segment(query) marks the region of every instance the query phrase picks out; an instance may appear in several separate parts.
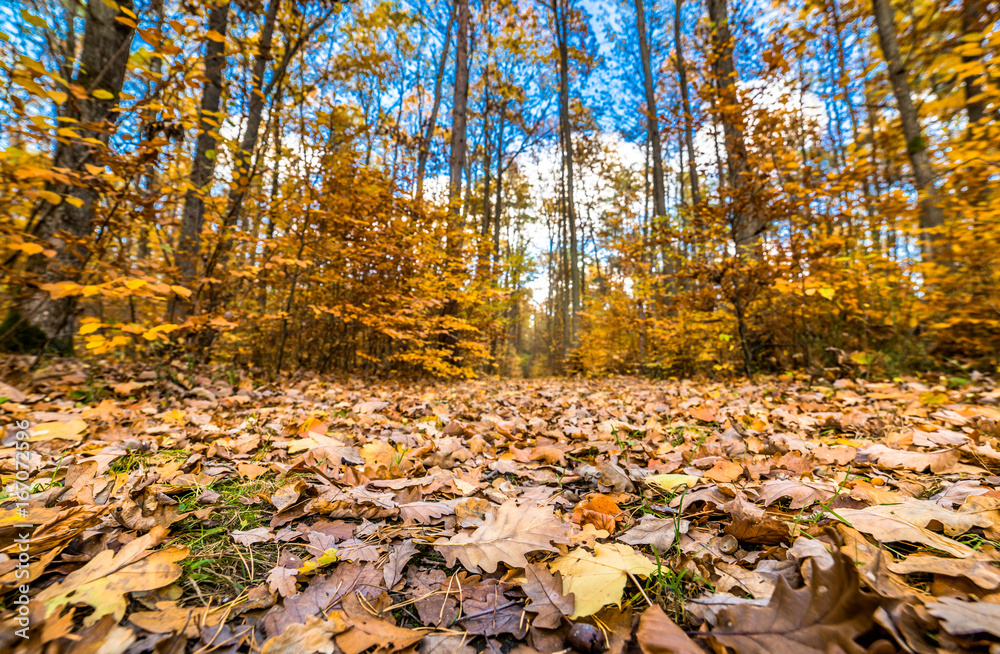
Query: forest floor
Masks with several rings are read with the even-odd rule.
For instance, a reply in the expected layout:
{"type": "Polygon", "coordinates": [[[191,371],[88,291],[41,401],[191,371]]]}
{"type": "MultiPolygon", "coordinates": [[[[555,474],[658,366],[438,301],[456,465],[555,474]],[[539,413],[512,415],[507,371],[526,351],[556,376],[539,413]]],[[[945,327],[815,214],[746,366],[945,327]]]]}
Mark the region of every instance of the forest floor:
{"type": "Polygon", "coordinates": [[[374,383],[301,378],[259,385],[226,374],[190,374],[184,368],[92,367],[66,359],[27,372],[21,359],[0,360],[0,418],[4,427],[0,464],[6,491],[0,500],[0,650],[32,652],[237,652],[353,654],[410,650],[428,653],[601,651],[684,652],[893,652],[996,651],[1000,644],[1000,391],[990,378],[814,382],[796,377],[720,382],[601,379],[486,380],[457,383],[374,383]],[[26,468],[30,481],[18,487],[17,470],[26,468]]]}

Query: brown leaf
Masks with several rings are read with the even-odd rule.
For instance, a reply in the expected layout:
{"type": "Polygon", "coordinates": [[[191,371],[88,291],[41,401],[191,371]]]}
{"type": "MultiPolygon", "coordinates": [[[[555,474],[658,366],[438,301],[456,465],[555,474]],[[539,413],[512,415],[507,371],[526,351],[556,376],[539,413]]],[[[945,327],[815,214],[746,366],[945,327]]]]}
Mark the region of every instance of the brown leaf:
{"type": "Polygon", "coordinates": [[[811,568],[809,586],[793,590],[783,576],[779,578],[768,606],[730,606],[718,611],[718,626],[709,633],[715,642],[745,654],[826,654],[834,646],[849,654],[861,654],[866,651],[854,639],[868,632],[873,624],[872,614],[880,600],[861,592],[855,564],[838,551],[834,555],[835,565],[823,570],[812,558],[808,564],[811,568]]]}
{"type": "Polygon", "coordinates": [[[392,546],[388,559],[383,571],[386,589],[391,591],[402,579],[404,569],[412,557],[419,552],[412,540],[406,540],[400,544],[392,546]]]}
{"type": "Polygon", "coordinates": [[[687,533],[691,523],[687,520],[677,520],[649,515],[644,515],[636,525],[617,538],[621,541],[633,545],[638,545],[642,544],[649,545],[660,554],[664,554],[672,547],[677,535],[687,533]]]}
{"type": "Polygon", "coordinates": [[[636,636],[637,642],[643,654],[703,654],[703,650],[672,621],[660,607],[654,605],[646,610],[640,618],[636,636]]]}
{"type": "Polygon", "coordinates": [[[952,635],[961,636],[979,633],[987,633],[1000,638],[1000,605],[981,602],[966,602],[952,597],[943,597],[937,602],[928,603],[926,607],[928,612],[941,621],[946,631],[952,635]]]}
{"type": "Polygon", "coordinates": [[[721,459],[716,461],[712,468],[702,473],[702,477],[721,483],[730,483],[734,481],[742,475],[744,471],[742,466],[732,462],[721,459]]]}
{"type": "Polygon", "coordinates": [[[552,552],[557,551],[552,543],[568,543],[569,525],[554,515],[552,506],[539,507],[531,503],[520,505],[513,501],[507,501],[488,517],[483,525],[471,533],[463,532],[450,539],[438,539],[434,544],[434,548],[443,554],[449,567],[454,566],[456,558],[470,571],[477,572],[481,570],[494,573],[501,562],[513,567],[523,567],[527,565],[526,554],[539,551],[552,552]]]}
{"type": "Polygon", "coordinates": [[[835,514],[856,530],[872,535],[880,542],[885,543],[903,541],[917,543],[951,554],[956,557],[965,558],[973,556],[975,551],[961,543],[918,526],[890,513],[873,511],[874,507],[863,509],[838,509],[835,514]]]}
{"type": "Polygon", "coordinates": [[[757,494],[764,502],[764,506],[768,506],[780,498],[787,497],[792,498],[788,508],[795,510],[804,508],[816,503],[824,502],[833,497],[836,488],[826,484],[806,483],[796,480],[786,479],[784,480],[771,480],[763,483],[757,490],[757,494]]]}
{"type": "Polygon", "coordinates": [[[333,639],[335,635],[343,633],[347,628],[343,614],[333,611],[325,620],[314,616],[309,618],[304,624],[295,624],[290,626],[282,633],[266,641],[262,647],[261,654],[332,654],[335,650],[333,639]]]}
{"type": "Polygon", "coordinates": [[[900,561],[891,561],[886,565],[890,570],[899,574],[926,573],[967,578],[983,589],[991,590],[1000,587],[1000,571],[989,562],[971,559],[950,559],[932,556],[920,555],[912,555],[900,561]]]}
{"type": "Polygon", "coordinates": [[[351,622],[351,628],[336,637],[336,645],[346,654],[359,654],[375,646],[375,652],[393,652],[403,650],[421,640],[425,633],[395,626],[388,622],[376,619],[355,619],[351,622]]]}
{"type": "Polygon", "coordinates": [[[188,555],[187,547],[174,547],[155,551],[151,550],[168,536],[165,528],[154,527],[149,533],[133,540],[116,553],[110,550],[102,551],[83,567],[71,573],[63,580],[46,588],[34,598],[45,607],[45,615],[49,616],[68,604],[88,604],[96,610],[84,620],[87,625],[93,624],[106,615],[114,615],[119,621],[124,617],[127,605],[125,596],[131,592],[160,588],[169,584],[180,577],[183,569],[175,563],[188,555]]]}
{"type": "Polygon", "coordinates": [[[549,629],[557,628],[560,624],[562,617],[572,615],[574,608],[574,594],[565,595],[563,591],[563,585],[561,573],[557,572],[553,575],[545,566],[530,563],[525,569],[526,582],[522,585],[522,591],[532,600],[525,610],[537,614],[532,624],[537,627],[549,629]]]}
{"type": "Polygon", "coordinates": [[[933,473],[939,474],[951,471],[958,463],[960,455],[958,450],[951,449],[927,453],[892,449],[880,443],[877,443],[858,451],[858,455],[863,455],[880,467],[888,470],[905,469],[921,472],[928,470],[933,473]]]}

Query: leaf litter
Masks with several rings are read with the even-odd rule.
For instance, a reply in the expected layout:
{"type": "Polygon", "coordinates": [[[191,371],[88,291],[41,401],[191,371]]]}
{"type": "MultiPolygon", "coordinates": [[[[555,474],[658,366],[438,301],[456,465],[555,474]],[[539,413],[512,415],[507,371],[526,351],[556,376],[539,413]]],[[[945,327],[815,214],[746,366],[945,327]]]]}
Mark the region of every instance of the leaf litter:
{"type": "Polygon", "coordinates": [[[22,358],[3,361],[0,527],[0,650],[24,652],[100,651],[104,653],[309,652],[359,654],[366,652],[682,652],[891,652],[996,651],[1000,646],[1000,475],[1000,389],[986,376],[957,389],[916,378],[886,383],[844,379],[831,383],[790,377],[731,383],[631,379],[470,381],[461,383],[336,381],[305,377],[262,383],[220,369],[194,373],[182,366],[93,368],[65,359],[31,372],[22,358]],[[31,640],[17,638],[21,585],[27,584],[31,640]],[[26,497],[16,498],[16,467],[26,461],[31,473],[26,497]],[[32,525],[23,566],[16,541],[26,519],[32,525]],[[30,448],[18,450],[18,425],[26,423],[30,448]]]}

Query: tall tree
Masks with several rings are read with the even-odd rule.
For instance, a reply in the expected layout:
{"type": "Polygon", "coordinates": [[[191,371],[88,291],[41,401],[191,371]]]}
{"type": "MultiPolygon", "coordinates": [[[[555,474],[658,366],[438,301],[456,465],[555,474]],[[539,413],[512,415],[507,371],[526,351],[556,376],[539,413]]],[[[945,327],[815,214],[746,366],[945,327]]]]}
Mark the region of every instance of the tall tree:
{"type": "Polygon", "coordinates": [[[895,20],[895,11],[888,0],[872,0],[872,7],[877,27],[879,43],[886,61],[890,80],[902,124],[903,132],[911,164],[914,183],[920,197],[921,210],[920,219],[922,249],[925,257],[932,260],[935,256],[934,245],[937,235],[927,232],[941,227],[944,223],[944,218],[934,181],[934,175],[928,153],[928,146],[921,127],[919,115],[913,103],[911,89],[898,44],[895,20]]]}
{"type": "Polygon", "coordinates": [[[963,56],[963,63],[971,68],[964,78],[966,110],[970,126],[978,124],[984,116],[984,103],[982,95],[983,90],[980,81],[982,71],[979,65],[982,59],[982,40],[988,14],[984,5],[984,0],[963,0],[962,7],[963,48],[967,51],[963,56]]]}
{"type": "Polygon", "coordinates": [[[424,133],[421,138],[419,147],[416,177],[416,190],[415,194],[418,200],[423,198],[423,185],[427,162],[430,154],[430,143],[436,128],[438,115],[442,98],[443,80],[450,48],[452,28],[455,20],[455,8],[452,6],[446,28],[435,79],[433,103],[424,133]]]}
{"type": "Polygon", "coordinates": [[[699,182],[693,140],[693,117],[690,100],[681,29],[683,16],[683,0],[675,0],[674,31],[676,55],[676,63],[678,75],[678,84],[681,95],[682,109],[684,116],[684,139],[688,153],[689,173],[692,203],[697,206],[700,202],[700,195],[699,182]]]}
{"type": "Polygon", "coordinates": [[[646,99],[646,121],[648,137],[652,152],[652,187],[654,211],[654,216],[661,217],[666,215],[661,143],[660,138],[656,100],[656,87],[652,72],[651,59],[645,15],[645,5],[644,0],[636,0],[636,17],[641,64],[643,71],[644,86],[646,99]]]}
{"type": "Polygon", "coordinates": [[[723,127],[727,177],[733,198],[731,219],[732,235],[738,249],[746,248],[758,240],[762,227],[753,207],[751,173],[748,166],[744,119],[736,87],[737,77],[733,57],[733,45],[728,13],[727,0],[707,0],[708,13],[712,26],[712,68],[717,91],[717,110],[723,127]]]}
{"type": "MultiPolygon", "coordinates": [[[[215,173],[217,134],[223,121],[220,111],[223,75],[226,63],[225,46],[231,0],[224,0],[213,4],[208,17],[208,32],[204,68],[204,84],[199,115],[199,130],[189,180],[189,187],[185,195],[180,234],[176,257],[181,283],[189,287],[195,282],[198,271],[201,235],[204,223],[205,207],[205,197],[210,193],[215,173]]],[[[171,303],[170,320],[177,318],[184,319],[189,311],[188,303],[178,298],[171,303]]]]}
{"type": "Polygon", "coordinates": [[[467,154],[467,109],[469,82],[469,39],[470,13],[468,0],[456,0],[457,26],[455,77],[452,108],[452,128],[450,144],[449,169],[449,200],[452,214],[458,222],[462,214],[462,175],[465,167],[467,154]]]}
{"type": "MultiPolygon", "coordinates": [[[[91,0],[86,7],[86,19],[78,69],[72,83],[84,92],[75,95],[60,108],[60,116],[79,125],[79,138],[60,139],[54,155],[54,167],[69,170],[72,183],[54,183],[49,185],[50,191],[74,200],[40,206],[37,220],[31,228],[31,234],[40,241],[48,242],[57,255],[51,260],[38,253],[28,260],[28,272],[37,276],[39,284],[50,284],[75,279],[89,258],[87,243],[100,193],[97,179],[86,170],[99,162],[107,151],[117,112],[135,29],[132,0],[123,0],[117,4],[91,0]]],[[[76,327],[75,313],[77,296],[54,299],[38,286],[19,305],[21,319],[42,330],[52,344],[65,351],[71,350],[76,327]]],[[[64,70],[72,70],[72,63],[67,63],[64,70]]]]}
{"type": "Polygon", "coordinates": [[[581,279],[579,263],[577,232],[577,221],[574,197],[574,155],[569,108],[569,53],[568,49],[569,27],[569,0],[552,0],[552,4],[559,57],[559,120],[562,148],[562,159],[565,178],[565,211],[569,250],[569,275],[572,312],[569,328],[568,348],[575,349],[578,343],[581,303],[581,279]]]}

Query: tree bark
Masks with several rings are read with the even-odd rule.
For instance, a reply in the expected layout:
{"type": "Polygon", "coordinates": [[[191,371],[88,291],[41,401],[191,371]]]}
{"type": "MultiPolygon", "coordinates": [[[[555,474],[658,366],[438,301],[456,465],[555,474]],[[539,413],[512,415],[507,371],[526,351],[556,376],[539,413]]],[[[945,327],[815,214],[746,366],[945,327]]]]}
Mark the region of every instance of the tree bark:
{"type": "Polygon", "coordinates": [[[565,182],[566,214],[569,246],[570,288],[572,311],[568,345],[570,349],[576,349],[578,343],[581,305],[581,281],[578,250],[574,193],[573,147],[569,108],[568,35],[568,0],[552,0],[552,8],[554,13],[559,57],[560,96],[559,100],[560,114],[560,129],[562,136],[563,162],[565,173],[565,182]]]}
{"type": "Polygon", "coordinates": [[[449,197],[450,209],[456,222],[460,221],[462,213],[462,174],[465,167],[467,143],[467,107],[469,80],[468,41],[470,19],[469,0],[456,0],[458,31],[456,42],[456,62],[452,112],[452,128],[450,144],[449,169],[449,197]]]}
{"type": "Polygon", "coordinates": [[[652,73],[650,51],[645,16],[644,0],[636,0],[637,28],[641,63],[643,71],[646,102],[646,116],[647,130],[652,150],[652,162],[653,176],[652,185],[654,212],[657,217],[664,217],[666,213],[661,144],[658,123],[658,116],[656,102],[656,88],[652,73]]]}
{"type": "Polygon", "coordinates": [[[927,143],[923,134],[918,113],[913,103],[910,85],[898,45],[894,15],[895,11],[887,0],[872,0],[872,4],[880,45],[887,63],[890,80],[900,116],[913,174],[914,184],[919,194],[921,207],[920,221],[922,250],[925,257],[932,260],[935,256],[934,246],[937,236],[926,231],[942,227],[944,220],[943,212],[940,206],[932,168],[927,150],[927,143]]]}
{"type": "Polygon", "coordinates": [[[745,126],[736,87],[737,75],[733,59],[732,37],[729,24],[727,0],[707,0],[708,11],[713,27],[713,73],[717,87],[719,117],[723,127],[727,177],[732,191],[732,208],[733,214],[731,218],[732,236],[738,250],[749,247],[759,240],[761,224],[752,207],[752,189],[745,138],[745,126]]]}
{"type": "MultiPolygon", "coordinates": [[[[962,11],[962,26],[965,37],[962,42],[964,47],[975,48],[976,52],[964,54],[962,58],[964,64],[969,65],[979,62],[982,58],[981,50],[985,19],[987,15],[984,6],[983,0],[963,0],[962,11]]],[[[981,72],[972,70],[964,79],[966,109],[970,127],[979,123],[984,115],[984,105],[982,93],[982,87],[980,82],[981,72]]]]}
{"type": "MultiPolygon", "coordinates": [[[[26,270],[35,276],[40,285],[76,279],[89,257],[87,244],[99,192],[84,166],[99,160],[108,147],[126,71],[134,31],[129,16],[103,2],[95,0],[87,4],[85,25],[78,73],[72,82],[85,90],[85,97],[72,97],[62,106],[61,116],[79,121],[79,139],[60,141],[56,149],[53,167],[67,169],[75,180],[73,184],[50,184],[49,190],[80,201],[79,208],[68,202],[40,207],[38,222],[31,227],[31,235],[47,244],[58,253],[51,260],[40,254],[29,257],[26,270]],[[83,142],[84,138],[97,139],[102,145],[83,142]],[[127,23],[116,21],[120,15],[127,23]],[[95,97],[96,92],[104,98],[95,97]]],[[[55,299],[39,287],[18,305],[21,319],[43,331],[50,344],[65,352],[71,351],[76,327],[75,313],[77,297],[73,296],[55,299]]],[[[131,11],[133,0],[122,0],[118,6],[131,11]]]]}
{"type": "Polygon", "coordinates": [[[688,152],[690,184],[692,201],[694,205],[700,204],[700,192],[697,165],[693,143],[693,115],[691,110],[685,60],[683,54],[683,44],[681,31],[683,0],[675,0],[675,14],[674,27],[677,71],[682,103],[682,110],[684,114],[684,135],[686,146],[688,152]]]}
{"type": "Polygon", "coordinates": [[[416,198],[422,201],[423,193],[423,185],[427,162],[429,158],[431,140],[435,131],[442,98],[443,77],[450,48],[452,27],[455,20],[454,7],[450,13],[435,80],[434,97],[431,111],[425,131],[420,143],[416,176],[416,198]]]}
{"type": "MultiPolygon", "coordinates": [[[[208,19],[208,29],[220,35],[222,39],[207,39],[205,59],[205,79],[199,115],[199,132],[183,208],[180,238],[177,249],[176,260],[182,285],[190,288],[196,280],[205,210],[205,197],[210,194],[215,171],[216,159],[217,133],[222,121],[220,110],[223,76],[226,62],[225,45],[231,1],[225,0],[212,6],[208,19]]],[[[171,303],[169,321],[178,318],[184,321],[191,307],[186,301],[178,300],[171,303]]]]}

